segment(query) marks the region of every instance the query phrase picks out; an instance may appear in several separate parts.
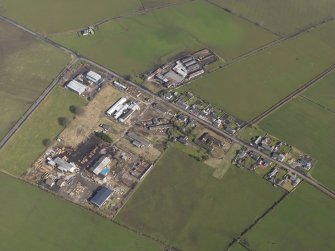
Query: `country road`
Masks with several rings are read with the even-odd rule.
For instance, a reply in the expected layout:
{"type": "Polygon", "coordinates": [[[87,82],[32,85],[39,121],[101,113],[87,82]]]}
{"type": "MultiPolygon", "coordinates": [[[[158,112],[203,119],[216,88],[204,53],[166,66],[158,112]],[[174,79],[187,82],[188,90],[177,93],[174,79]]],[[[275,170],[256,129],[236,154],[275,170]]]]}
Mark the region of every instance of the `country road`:
{"type": "Polygon", "coordinates": [[[2,139],[0,142],[0,149],[2,149],[9,140],[14,134],[22,125],[27,119],[37,108],[41,103],[48,95],[54,88],[67,70],[73,66],[78,60],[78,58],[75,58],[68,64],[67,65],[52,82],[42,93],[29,108],[14,125],[2,139]]]}
{"type": "MultiPolygon", "coordinates": [[[[270,160],[275,163],[279,166],[295,174],[319,190],[333,199],[335,199],[335,193],[312,178],[308,177],[308,176],[298,172],[290,166],[284,163],[278,162],[277,160],[273,159],[254,147],[236,137],[229,134],[215,127],[209,123],[183,110],[174,104],[162,99],[158,95],[139,85],[130,81],[126,80],[118,74],[91,60],[81,56],[77,53],[63,46],[58,44],[43,36],[26,28],[19,24],[5,17],[0,16],[0,20],[2,20],[15,26],[33,35],[38,39],[46,42],[73,55],[76,60],[81,60],[86,62],[118,78],[126,83],[139,89],[143,92],[161,102],[174,109],[187,114],[192,118],[201,124],[217,133],[219,135],[223,136],[244,147],[257,153],[264,158],[270,160]]],[[[39,102],[36,101],[32,108],[31,113],[27,113],[18,121],[17,126],[14,126],[10,132],[12,132],[7,140],[3,144],[4,145],[8,140],[36,108],[40,104],[43,99],[43,95],[41,95],[39,99],[42,98],[39,102]]],[[[54,81],[48,88],[49,92],[53,89],[52,85],[56,86],[57,82],[54,81]]],[[[334,65],[327,69],[330,70],[329,72],[324,74],[324,76],[331,72],[334,65]]]]}

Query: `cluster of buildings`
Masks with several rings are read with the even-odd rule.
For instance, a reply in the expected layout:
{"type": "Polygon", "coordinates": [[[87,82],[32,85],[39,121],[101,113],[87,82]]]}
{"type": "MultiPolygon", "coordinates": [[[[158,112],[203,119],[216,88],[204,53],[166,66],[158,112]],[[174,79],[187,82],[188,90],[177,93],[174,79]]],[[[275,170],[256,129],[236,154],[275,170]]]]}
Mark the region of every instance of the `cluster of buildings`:
{"type": "Polygon", "coordinates": [[[126,99],[128,98],[122,97],[109,108],[106,112],[106,114],[110,117],[112,117],[120,122],[125,123],[131,116],[134,112],[140,110],[140,108],[138,104],[134,101],[130,101],[126,99]]]}
{"type": "Polygon", "coordinates": [[[249,170],[254,170],[259,167],[264,168],[274,165],[274,163],[266,159],[265,159],[257,153],[251,150],[248,150],[244,148],[243,148],[241,149],[240,149],[235,157],[232,162],[235,165],[241,168],[245,168],[249,170]]]}
{"type": "MultiPolygon", "coordinates": [[[[92,205],[107,215],[111,215],[116,212],[123,202],[129,192],[149,171],[153,165],[149,162],[140,157],[122,149],[104,142],[92,135],[87,141],[83,143],[75,149],[63,147],[61,144],[49,149],[34,165],[34,173],[36,182],[42,187],[57,193],[67,199],[86,206],[92,205]]],[[[150,142],[138,135],[130,131],[127,136],[137,142],[132,144],[142,144],[138,147],[150,146],[150,142]]]]}
{"type": "Polygon", "coordinates": [[[264,152],[268,154],[274,159],[281,162],[284,162],[289,153],[289,152],[292,148],[285,143],[281,141],[275,139],[271,137],[256,136],[251,139],[251,141],[250,145],[256,147],[264,152]]]}
{"type": "Polygon", "coordinates": [[[215,147],[222,148],[225,146],[225,143],[218,139],[212,136],[206,132],[207,133],[204,133],[197,139],[195,141],[196,144],[205,149],[209,152],[211,152],[213,151],[215,147]]]}
{"type": "Polygon", "coordinates": [[[297,159],[293,159],[291,166],[295,168],[300,168],[304,170],[305,171],[309,171],[311,169],[312,165],[312,158],[310,156],[306,155],[300,155],[297,159]]]}
{"type": "Polygon", "coordinates": [[[66,84],[66,88],[67,88],[72,91],[81,96],[84,96],[86,92],[88,92],[90,88],[99,88],[103,82],[104,80],[101,75],[91,70],[83,74],[80,74],[66,84]]]}
{"type": "Polygon", "coordinates": [[[212,106],[210,104],[195,96],[191,92],[179,93],[175,92],[161,91],[160,94],[162,98],[177,105],[180,108],[203,120],[224,131],[230,134],[234,134],[244,126],[245,122],[226,113],[220,110],[219,111],[212,106]]]}
{"type": "Polygon", "coordinates": [[[197,77],[205,73],[204,66],[212,63],[216,61],[217,59],[216,55],[208,49],[204,49],[191,55],[186,56],[162,66],[157,69],[147,77],[147,80],[152,81],[163,86],[167,88],[173,88],[179,86],[185,82],[197,77]]]}
{"type": "Polygon", "coordinates": [[[292,191],[301,181],[301,177],[300,179],[297,175],[290,172],[287,172],[277,167],[274,167],[268,174],[263,177],[274,185],[277,185],[283,188],[288,191],[292,191]]]}
{"type": "Polygon", "coordinates": [[[81,30],[80,29],[79,35],[84,36],[94,35],[95,33],[95,27],[93,26],[89,26],[85,28],[81,30]]]}

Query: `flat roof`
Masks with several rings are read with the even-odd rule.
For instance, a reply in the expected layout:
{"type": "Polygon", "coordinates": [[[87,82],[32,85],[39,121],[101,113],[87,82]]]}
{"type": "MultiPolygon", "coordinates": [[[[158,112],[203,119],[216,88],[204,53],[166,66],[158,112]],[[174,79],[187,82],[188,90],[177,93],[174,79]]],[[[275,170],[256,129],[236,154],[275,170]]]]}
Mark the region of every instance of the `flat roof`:
{"type": "Polygon", "coordinates": [[[109,199],[109,198],[112,194],[113,191],[110,189],[104,186],[103,185],[91,199],[90,202],[97,206],[97,207],[101,207],[105,202],[105,201],[109,199]]]}
{"type": "Polygon", "coordinates": [[[80,95],[86,91],[87,87],[81,83],[76,80],[74,80],[70,81],[67,85],[67,89],[68,88],[74,91],[80,95]]]}

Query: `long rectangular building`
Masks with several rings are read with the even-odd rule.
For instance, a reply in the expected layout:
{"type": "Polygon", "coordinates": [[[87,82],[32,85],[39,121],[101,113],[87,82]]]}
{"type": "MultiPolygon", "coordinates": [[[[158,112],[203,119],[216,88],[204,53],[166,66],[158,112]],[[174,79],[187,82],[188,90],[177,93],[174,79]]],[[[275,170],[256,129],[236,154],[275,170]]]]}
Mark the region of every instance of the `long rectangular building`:
{"type": "Polygon", "coordinates": [[[124,97],[121,98],[115,103],[114,104],[109,110],[107,110],[106,114],[110,116],[112,116],[115,112],[119,111],[123,106],[125,102],[126,104],[127,99],[124,97]]]}
{"type": "Polygon", "coordinates": [[[81,95],[87,90],[87,86],[85,86],[85,85],[81,83],[76,80],[73,80],[69,82],[66,87],[79,95],[81,95]]]}

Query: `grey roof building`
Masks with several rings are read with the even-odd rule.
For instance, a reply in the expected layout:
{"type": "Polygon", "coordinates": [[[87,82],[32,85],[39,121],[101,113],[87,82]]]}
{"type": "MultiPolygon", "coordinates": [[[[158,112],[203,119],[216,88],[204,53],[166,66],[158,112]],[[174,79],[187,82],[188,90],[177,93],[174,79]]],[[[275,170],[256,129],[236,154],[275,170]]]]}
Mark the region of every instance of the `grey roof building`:
{"type": "Polygon", "coordinates": [[[102,186],[91,199],[90,202],[95,205],[95,206],[100,207],[109,199],[113,192],[113,191],[108,188],[104,186],[102,186]]]}

